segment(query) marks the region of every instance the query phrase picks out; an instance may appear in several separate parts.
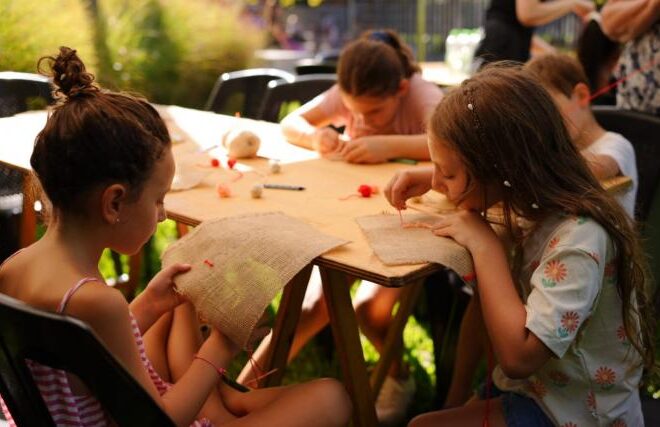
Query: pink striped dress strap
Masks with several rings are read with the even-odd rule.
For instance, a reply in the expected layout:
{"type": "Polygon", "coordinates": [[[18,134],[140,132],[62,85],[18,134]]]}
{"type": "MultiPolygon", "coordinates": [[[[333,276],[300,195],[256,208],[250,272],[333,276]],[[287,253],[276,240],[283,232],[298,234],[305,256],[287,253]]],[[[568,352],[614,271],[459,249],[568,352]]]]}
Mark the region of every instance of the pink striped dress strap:
{"type": "Polygon", "coordinates": [[[91,282],[96,281],[100,281],[100,279],[92,277],[87,277],[80,280],[72,287],[66,292],[57,309],[57,313],[63,313],[70,299],[77,290],[85,284],[91,282]]]}

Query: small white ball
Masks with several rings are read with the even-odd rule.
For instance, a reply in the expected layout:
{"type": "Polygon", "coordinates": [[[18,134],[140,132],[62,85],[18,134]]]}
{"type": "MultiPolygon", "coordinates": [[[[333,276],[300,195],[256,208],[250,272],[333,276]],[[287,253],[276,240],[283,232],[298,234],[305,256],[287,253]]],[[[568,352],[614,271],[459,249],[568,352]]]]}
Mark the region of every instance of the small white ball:
{"type": "Polygon", "coordinates": [[[281,165],[279,161],[280,160],[270,160],[269,163],[270,168],[270,172],[273,174],[279,174],[281,171],[281,165]]]}
{"type": "Polygon", "coordinates": [[[251,196],[253,199],[257,199],[261,198],[263,191],[263,186],[260,184],[255,184],[251,189],[250,194],[251,192],[251,196]]]}

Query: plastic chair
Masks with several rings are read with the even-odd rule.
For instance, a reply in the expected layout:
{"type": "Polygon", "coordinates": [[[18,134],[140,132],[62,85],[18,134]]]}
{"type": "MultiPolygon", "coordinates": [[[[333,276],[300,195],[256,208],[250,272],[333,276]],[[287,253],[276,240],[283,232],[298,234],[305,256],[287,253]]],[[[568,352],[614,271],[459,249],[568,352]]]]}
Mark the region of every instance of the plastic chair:
{"type": "Polygon", "coordinates": [[[637,165],[639,183],[635,208],[636,219],[642,222],[647,220],[660,178],[660,166],[658,162],[660,158],[660,141],[658,137],[660,133],[660,118],[647,114],[635,111],[619,109],[609,106],[593,106],[592,110],[597,121],[608,131],[619,133],[628,139],[634,147],[637,165]]]}
{"type": "Polygon", "coordinates": [[[335,84],[337,78],[335,74],[307,74],[309,75],[296,76],[294,80],[290,82],[279,80],[270,82],[268,86],[262,106],[261,112],[258,119],[273,122],[279,122],[280,116],[280,111],[284,103],[288,103],[294,101],[304,104],[323,92],[327,90],[335,84]]]}
{"type": "Polygon", "coordinates": [[[18,72],[5,71],[0,73],[0,117],[6,117],[32,109],[43,109],[54,101],[51,93],[52,89],[47,77],[35,74],[18,72]]]}
{"type": "Polygon", "coordinates": [[[606,130],[619,133],[626,137],[632,144],[635,150],[639,182],[635,213],[640,225],[645,252],[649,258],[650,267],[655,286],[655,309],[660,311],[660,295],[658,284],[660,277],[660,185],[660,138],[660,118],[652,115],[630,110],[624,110],[608,106],[593,106],[592,110],[597,120],[606,130]]]}
{"type": "Polygon", "coordinates": [[[337,63],[333,61],[325,61],[314,59],[304,59],[297,62],[295,67],[295,71],[297,75],[317,74],[336,74],[337,63]]]}
{"type": "Polygon", "coordinates": [[[224,73],[217,79],[207,102],[205,110],[223,114],[234,115],[237,111],[244,117],[253,119],[258,118],[259,111],[269,82],[275,80],[294,81],[294,76],[290,73],[282,70],[271,68],[256,68],[224,73]]]}
{"type": "MultiPolygon", "coordinates": [[[[48,78],[40,75],[27,73],[5,71],[0,73],[0,117],[8,117],[32,109],[43,109],[54,101],[51,93],[51,89],[48,78]]],[[[0,164],[0,218],[1,228],[7,230],[18,230],[18,217],[22,213],[23,205],[23,173],[0,164]]],[[[3,259],[18,249],[18,233],[6,232],[0,238],[0,259],[3,259]]]]}
{"type": "Polygon", "coordinates": [[[0,344],[0,393],[18,426],[51,426],[55,425],[25,363],[26,358],[57,369],[62,369],[78,376],[96,397],[113,420],[119,425],[160,426],[174,426],[173,422],[142,387],[109,352],[85,323],[73,318],[37,309],[5,295],[0,294],[0,344]]]}

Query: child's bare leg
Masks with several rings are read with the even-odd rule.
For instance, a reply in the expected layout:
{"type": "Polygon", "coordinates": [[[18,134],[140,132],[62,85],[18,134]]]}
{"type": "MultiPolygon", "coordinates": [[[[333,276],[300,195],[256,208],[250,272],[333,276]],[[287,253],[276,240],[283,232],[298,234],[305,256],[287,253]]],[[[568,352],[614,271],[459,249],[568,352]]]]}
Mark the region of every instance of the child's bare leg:
{"type": "Polygon", "coordinates": [[[147,356],[157,373],[166,381],[171,382],[171,374],[169,368],[169,364],[167,356],[167,348],[172,318],[172,313],[165,313],[149,328],[147,332],[143,334],[143,340],[147,356]]]}
{"type": "Polygon", "coordinates": [[[225,425],[233,427],[263,425],[274,426],[316,426],[325,427],[347,425],[351,412],[351,403],[343,385],[334,379],[323,379],[292,386],[260,389],[244,393],[237,392],[223,387],[222,392],[224,401],[233,412],[244,416],[225,425]]]}
{"type": "MultiPolygon", "coordinates": [[[[192,304],[186,303],[177,307],[174,311],[167,349],[169,367],[172,377],[172,382],[178,381],[188,369],[203,340],[196,312],[192,304]]],[[[200,411],[199,418],[205,417],[209,419],[216,425],[229,421],[235,418],[226,408],[217,389],[213,389],[204,405],[200,411]]]]}
{"type": "Polygon", "coordinates": [[[454,366],[450,385],[444,405],[445,408],[451,408],[461,406],[469,399],[472,394],[472,381],[477,367],[484,354],[485,343],[487,339],[478,297],[476,293],[470,300],[461,321],[454,366]]]}
{"type": "MultiPolygon", "coordinates": [[[[329,319],[327,308],[323,294],[322,286],[318,268],[314,267],[312,273],[304,299],[299,320],[289,354],[288,361],[292,361],[306,343],[313,337],[328,323],[329,319]]],[[[264,366],[272,337],[272,332],[267,335],[253,354],[254,361],[260,366],[264,366]]],[[[252,364],[248,363],[241,372],[238,378],[238,382],[246,384],[255,378],[257,374],[252,364]]]]}
{"type": "MultiPolygon", "coordinates": [[[[478,400],[457,408],[426,413],[415,417],[408,425],[408,427],[425,427],[448,426],[482,427],[487,404],[485,400],[478,400]]],[[[488,420],[491,427],[506,427],[502,405],[501,398],[494,398],[490,400],[489,416],[488,420]]]]}
{"type": "MultiPolygon", "coordinates": [[[[401,290],[397,288],[387,288],[371,282],[363,281],[358,290],[354,301],[354,305],[358,322],[362,333],[367,337],[380,354],[382,352],[389,327],[392,322],[392,311],[394,306],[399,299],[401,290]]],[[[393,361],[389,371],[390,376],[398,377],[401,373],[401,358],[399,354],[393,361]]]]}

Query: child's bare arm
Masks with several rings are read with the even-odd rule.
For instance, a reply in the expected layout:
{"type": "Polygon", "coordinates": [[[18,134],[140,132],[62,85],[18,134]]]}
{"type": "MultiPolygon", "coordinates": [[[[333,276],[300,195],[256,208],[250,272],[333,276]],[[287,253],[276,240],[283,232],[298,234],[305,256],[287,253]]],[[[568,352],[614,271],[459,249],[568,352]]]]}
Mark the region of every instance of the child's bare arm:
{"type": "Polygon", "coordinates": [[[584,156],[589,168],[596,178],[600,180],[611,178],[621,174],[618,163],[610,156],[606,155],[598,155],[587,153],[585,153],[584,156]]]}
{"type": "Polygon", "coordinates": [[[313,142],[313,136],[318,129],[323,128],[331,124],[331,120],[319,106],[320,99],[316,98],[302,106],[288,115],[282,120],[281,125],[282,132],[289,143],[300,146],[305,148],[314,149],[313,142]]]}
{"type": "Polygon", "coordinates": [[[177,293],[174,278],[178,275],[186,272],[190,270],[191,266],[187,264],[174,264],[162,270],[150,281],[145,290],[132,301],[130,305],[130,309],[138,324],[140,331],[144,334],[163,314],[172,310],[185,300],[177,293]]]}
{"type": "Polygon", "coordinates": [[[503,245],[492,229],[478,213],[460,210],[458,213],[445,215],[435,226],[434,233],[441,236],[450,237],[469,250],[473,258],[484,321],[497,358],[505,374],[512,378],[526,378],[546,363],[553,354],[542,341],[526,328],[527,314],[525,307],[516,290],[503,245]]]}
{"type": "MultiPolygon", "coordinates": [[[[217,384],[219,376],[210,365],[200,360],[195,360],[185,373],[167,393],[160,396],[141,360],[137,345],[134,337],[127,303],[122,295],[115,290],[108,288],[102,294],[98,293],[87,301],[83,292],[79,292],[69,311],[89,324],[110,351],[174,421],[178,425],[189,425],[198,415],[210,392],[217,384]],[[103,305],[97,302],[103,300],[103,305]]],[[[227,347],[220,337],[212,333],[197,353],[218,367],[225,367],[232,355],[227,353],[227,347]]]]}
{"type": "Polygon", "coordinates": [[[601,10],[603,30],[608,37],[621,43],[624,43],[633,39],[646,32],[660,17],[660,2],[657,0],[609,0],[601,10]]]}
{"type": "Polygon", "coordinates": [[[408,158],[422,160],[429,160],[430,156],[427,142],[427,138],[425,134],[417,135],[376,135],[363,137],[354,139],[345,143],[340,153],[344,160],[351,163],[381,163],[393,158],[408,158]]]}
{"type": "Polygon", "coordinates": [[[526,26],[532,27],[544,25],[572,12],[581,17],[595,10],[595,6],[591,1],[585,0],[556,0],[543,2],[540,0],[516,0],[516,16],[521,23],[526,26]]]}

